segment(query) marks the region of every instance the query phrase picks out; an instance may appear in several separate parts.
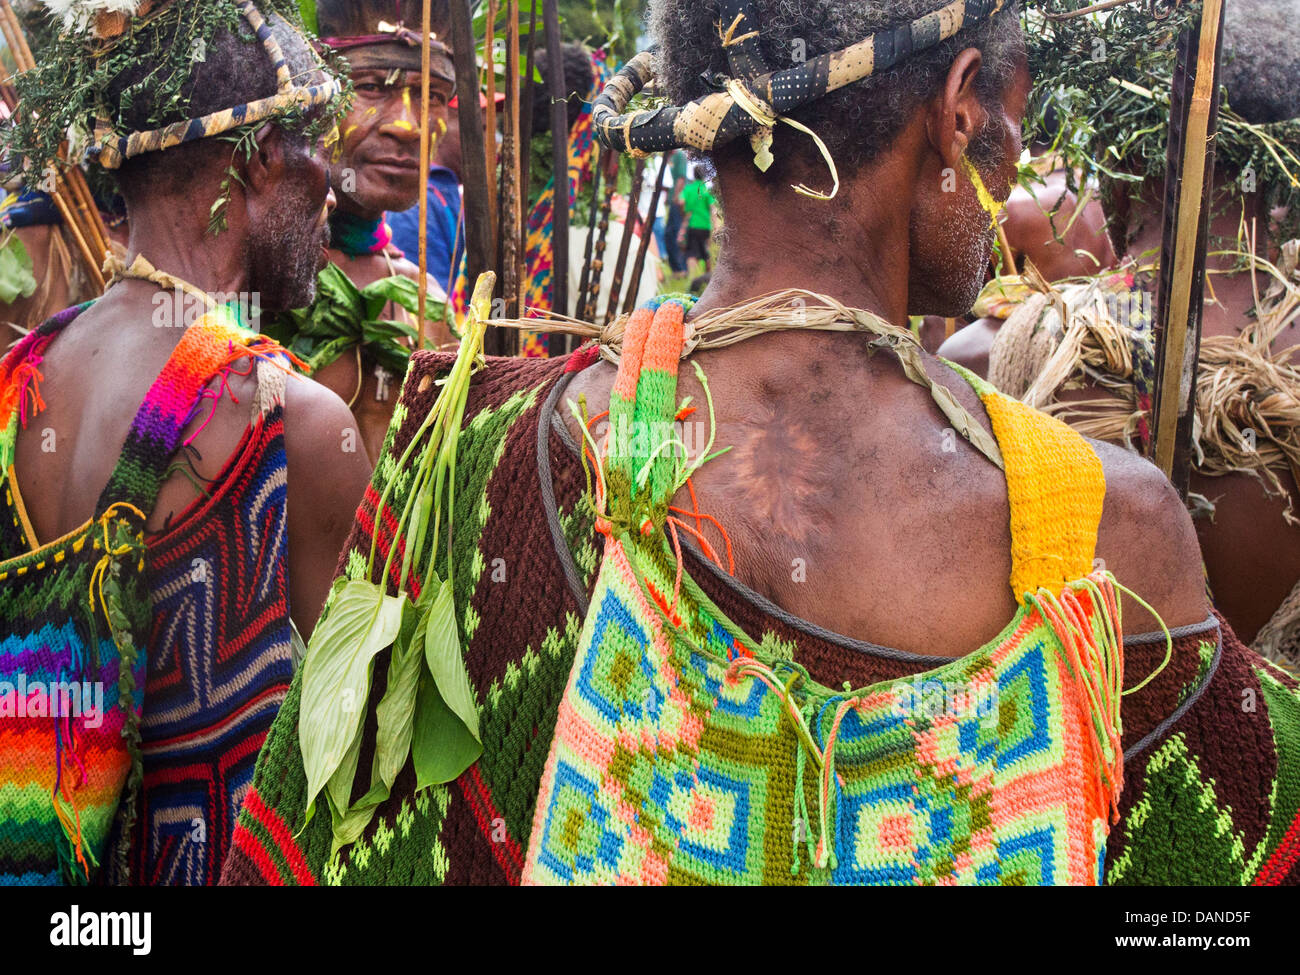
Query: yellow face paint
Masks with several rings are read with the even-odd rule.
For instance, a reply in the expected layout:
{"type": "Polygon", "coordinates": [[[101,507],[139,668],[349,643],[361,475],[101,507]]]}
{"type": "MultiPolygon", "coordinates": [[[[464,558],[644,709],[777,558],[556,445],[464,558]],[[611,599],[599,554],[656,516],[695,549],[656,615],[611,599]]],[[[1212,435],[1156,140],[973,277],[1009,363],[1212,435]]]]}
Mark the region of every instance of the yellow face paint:
{"type": "Polygon", "coordinates": [[[342,153],[342,144],[338,125],[333,125],[330,129],[322,138],[322,150],[328,153],[331,162],[337,162],[341,159],[342,153]]]}
{"type": "Polygon", "coordinates": [[[402,87],[402,94],[403,117],[395,120],[390,124],[395,128],[405,131],[414,131],[416,126],[408,119],[412,114],[412,107],[410,91],[410,87],[402,87]]]}
{"type": "Polygon", "coordinates": [[[962,166],[972,183],[976,191],[978,201],[981,207],[990,217],[990,229],[995,229],[997,224],[997,217],[1005,207],[1005,202],[1000,202],[994,199],[988,191],[977,170],[966,155],[962,155],[961,160],[962,166]]]}

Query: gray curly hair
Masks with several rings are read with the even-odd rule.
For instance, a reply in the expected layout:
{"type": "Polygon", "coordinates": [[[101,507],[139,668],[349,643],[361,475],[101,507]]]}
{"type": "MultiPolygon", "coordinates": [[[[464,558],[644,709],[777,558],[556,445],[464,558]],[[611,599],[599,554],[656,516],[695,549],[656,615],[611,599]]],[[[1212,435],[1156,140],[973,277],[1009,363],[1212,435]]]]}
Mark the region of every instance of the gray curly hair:
{"type": "MultiPolygon", "coordinates": [[[[954,57],[967,46],[979,48],[984,60],[975,84],[980,98],[991,105],[1005,89],[1024,50],[1017,3],[1011,3],[990,20],[959,33],[947,41],[903,59],[898,65],[826,96],[790,115],[822,137],[843,175],[851,175],[890,146],[918,106],[936,94],[954,57]]],[[[768,66],[777,70],[848,46],[885,27],[893,27],[937,9],[940,0],[751,0],[768,66]]],[[[729,73],[719,34],[720,0],[650,0],[650,31],[658,46],[656,70],[661,90],[676,104],[684,104],[711,91],[707,79],[715,73],[729,73]]],[[[819,154],[807,138],[785,128],[777,136],[776,163],[767,175],[773,181],[790,182],[793,162],[815,165],[819,154]]],[[[714,154],[716,158],[749,151],[747,140],[738,140],[714,154]]]]}
{"type": "Polygon", "coordinates": [[[1222,80],[1228,91],[1228,102],[1247,121],[1258,124],[1286,121],[1300,116],[1297,91],[1300,86],[1300,43],[1296,41],[1295,25],[1300,18],[1300,0],[1235,0],[1225,6],[1222,72],[1222,80]]]}

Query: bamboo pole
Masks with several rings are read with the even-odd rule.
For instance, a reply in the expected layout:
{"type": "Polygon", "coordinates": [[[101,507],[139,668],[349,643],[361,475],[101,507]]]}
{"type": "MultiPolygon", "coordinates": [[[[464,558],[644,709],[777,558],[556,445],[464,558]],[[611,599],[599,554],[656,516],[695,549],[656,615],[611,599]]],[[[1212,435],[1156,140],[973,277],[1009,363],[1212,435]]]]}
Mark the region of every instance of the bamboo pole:
{"type": "Polygon", "coordinates": [[[521,206],[520,153],[521,140],[520,119],[520,86],[519,67],[520,45],[519,20],[519,0],[507,0],[507,49],[506,94],[507,116],[504,135],[503,183],[505,191],[501,209],[502,268],[504,281],[503,294],[506,304],[506,317],[520,317],[520,275],[519,262],[521,206]]]}
{"type": "MultiPolygon", "coordinates": [[[[74,162],[60,175],[57,160],[54,165],[56,175],[51,194],[56,206],[73,237],[91,280],[103,292],[105,284],[102,269],[105,257],[109,250],[109,235],[81,170],[74,162]]],[[[35,68],[35,60],[20,23],[9,0],[0,0],[0,27],[19,73],[35,68]]]]}
{"type": "MultiPolygon", "coordinates": [[[[1223,0],[1205,0],[1202,9],[1193,93],[1188,111],[1177,210],[1168,310],[1162,336],[1161,374],[1159,378],[1155,440],[1155,462],[1167,476],[1173,476],[1177,425],[1195,390],[1184,387],[1190,317],[1205,188],[1207,147],[1216,79],[1216,64],[1223,0]]],[[[1200,311],[1198,307],[1195,317],[1199,325],[1200,311]]]]}
{"type": "Polygon", "coordinates": [[[36,66],[20,24],[13,10],[9,0],[3,0],[0,4],[0,27],[3,31],[15,59],[15,63],[19,72],[28,70],[36,66]]]}
{"type": "Polygon", "coordinates": [[[551,310],[566,316],[570,311],[568,300],[569,242],[569,201],[567,87],[563,67],[563,54],[557,0],[544,0],[543,14],[548,60],[549,86],[551,98],[552,155],[554,179],[554,205],[552,209],[552,235],[553,249],[551,310]]]}
{"type": "Polygon", "coordinates": [[[620,247],[604,315],[604,323],[608,324],[617,313],[627,261],[629,255],[632,235],[633,218],[637,211],[635,194],[643,179],[647,160],[641,159],[637,161],[632,183],[633,187],[626,211],[620,247]]]}
{"type": "Polygon", "coordinates": [[[485,151],[486,165],[488,176],[488,201],[489,221],[493,236],[488,248],[495,256],[498,252],[497,228],[499,220],[498,173],[498,157],[496,141],[497,126],[495,52],[496,19],[499,14],[499,0],[488,0],[485,43],[486,59],[485,151]]]}
{"type": "Polygon", "coordinates": [[[55,192],[51,196],[72,236],[92,281],[102,294],[106,284],[102,270],[102,258],[97,261],[91,248],[80,228],[68,203],[62,194],[55,192]]]}
{"type": "MultiPolygon", "coordinates": [[[[664,187],[664,178],[668,171],[669,155],[665,153],[661,163],[647,213],[642,220],[642,233],[638,251],[633,268],[633,275],[629,284],[628,293],[623,305],[623,314],[630,314],[634,311],[650,243],[654,233],[653,227],[662,191],[664,187]]],[[[634,186],[632,200],[636,199],[639,188],[634,186]]],[[[625,232],[632,232],[630,219],[625,232]]]]}

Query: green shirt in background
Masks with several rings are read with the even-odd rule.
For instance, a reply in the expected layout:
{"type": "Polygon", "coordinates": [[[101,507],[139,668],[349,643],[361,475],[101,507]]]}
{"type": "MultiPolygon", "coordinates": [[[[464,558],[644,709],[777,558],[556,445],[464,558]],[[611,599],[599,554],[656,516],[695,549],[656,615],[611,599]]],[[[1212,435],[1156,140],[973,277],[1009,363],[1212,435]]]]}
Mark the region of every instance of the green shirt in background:
{"type": "Polygon", "coordinates": [[[716,202],[706,182],[701,180],[695,180],[688,183],[684,191],[684,207],[688,220],[688,228],[699,230],[712,230],[712,215],[711,208],[716,202]]]}

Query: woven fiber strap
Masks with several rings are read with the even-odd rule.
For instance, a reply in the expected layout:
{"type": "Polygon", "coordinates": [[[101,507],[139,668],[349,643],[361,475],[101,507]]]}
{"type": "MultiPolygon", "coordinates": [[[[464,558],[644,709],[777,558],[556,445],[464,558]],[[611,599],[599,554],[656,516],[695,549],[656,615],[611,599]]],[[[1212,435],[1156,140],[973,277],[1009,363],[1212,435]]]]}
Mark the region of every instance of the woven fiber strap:
{"type": "Polygon", "coordinates": [[[972,384],[988,413],[1004,459],[1011,514],[1012,556],[1011,586],[1018,602],[1024,606],[1026,595],[1044,589],[1058,593],[1064,585],[1092,573],[1097,535],[1107,488],[1101,462],[1087,442],[1065,424],[1007,396],[969,371],[949,363],[972,384]]]}

